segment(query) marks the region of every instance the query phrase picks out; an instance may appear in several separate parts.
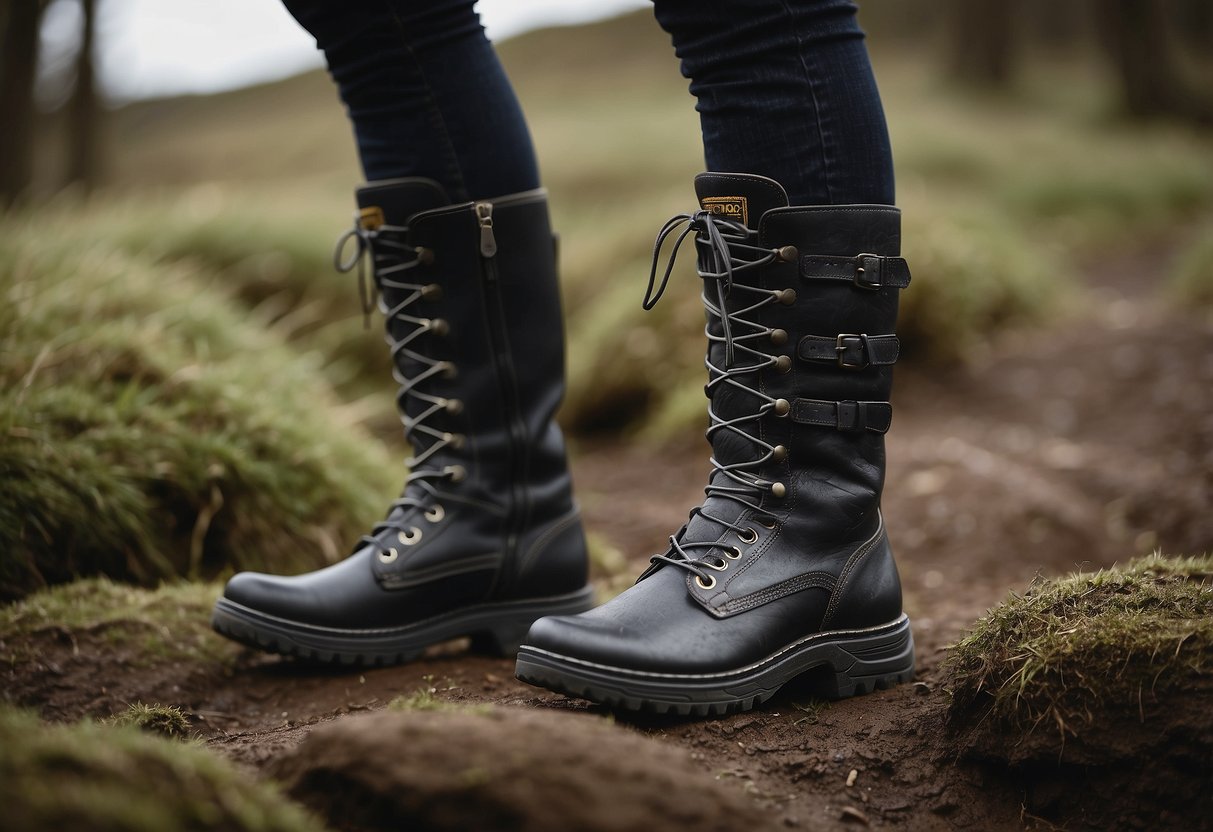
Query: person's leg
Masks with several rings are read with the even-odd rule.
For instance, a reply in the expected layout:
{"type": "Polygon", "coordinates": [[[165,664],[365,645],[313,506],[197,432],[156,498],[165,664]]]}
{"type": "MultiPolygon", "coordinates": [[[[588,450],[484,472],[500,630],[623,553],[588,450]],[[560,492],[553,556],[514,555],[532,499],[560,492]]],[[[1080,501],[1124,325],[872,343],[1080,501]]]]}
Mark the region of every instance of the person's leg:
{"type": "Polygon", "coordinates": [[[893,163],[883,111],[853,2],[838,0],[654,0],[655,14],[661,26],[670,34],[700,114],[706,164],[709,171],[743,171],[770,177],[783,185],[792,204],[894,203],[893,163]]]}
{"type": "Polygon", "coordinates": [[[437,180],[454,200],[482,199],[538,188],[539,175],[531,140],[519,103],[475,12],[473,0],[283,0],[289,11],[317,40],[349,113],[366,177],[370,181],[416,176],[437,180]]]}
{"type": "MultiPolygon", "coordinates": [[[[828,0],[656,0],[657,15],[670,31],[699,103],[709,172],[695,178],[699,210],[673,218],[659,233],[653,279],[663,241],[685,227],[674,248],[693,230],[707,318],[707,361],[712,473],[704,500],[634,586],[594,611],[536,621],[520,649],[516,674],[526,681],[617,707],[703,715],[753,707],[796,676],[807,675],[823,696],[846,697],[909,680],[914,672],[913,640],[880,507],[885,468],[884,434],[893,416],[888,397],[899,346],[894,331],[900,290],[909,284],[909,271],[900,256],[900,215],[895,207],[887,131],[851,4],[828,0]]],[[[665,281],[649,287],[646,309],[665,291],[665,281]]]]}

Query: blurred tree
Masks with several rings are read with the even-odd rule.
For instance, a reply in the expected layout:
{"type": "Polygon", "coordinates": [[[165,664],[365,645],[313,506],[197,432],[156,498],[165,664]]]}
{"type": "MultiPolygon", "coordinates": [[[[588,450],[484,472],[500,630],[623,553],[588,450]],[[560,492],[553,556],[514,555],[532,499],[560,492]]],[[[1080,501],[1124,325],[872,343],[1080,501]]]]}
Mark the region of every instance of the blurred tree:
{"type": "Polygon", "coordinates": [[[4,127],[0,131],[0,206],[9,204],[27,190],[32,180],[33,165],[34,87],[38,55],[40,21],[45,4],[40,0],[6,0],[0,7],[0,112],[3,116],[4,127]]]}
{"type": "Polygon", "coordinates": [[[1187,81],[1179,55],[1180,41],[1168,26],[1174,9],[1166,0],[1110,0],[1096,7],[1097,19],[1102,30],[1104,43],[1120,83],[1122,101],[1128,114],[1136,118],[1171,117],[1202,123],[1213,123],[1213,101],[1206,92],[1199,92],[1187,81]]]}
{"type": "Polygon", "coordinates": [[[952,0],[949,18],[950,32],[949,69],[960,83],[987,88],[1002,88],[1008,85],[1013,74],[1013,63],[1015,42],[1013,26],[1018,10],[1017,0],[952,0]]]}
{"type": "Polygon", "coordinates": [[[68,105],[68,127],[69,133],[66,181],[70,184],[77,183],[87,189],[95,184],[99,168],[99,110],[95,83],[94,46],[96,0],[80,0],[82,16],[81,40],[75,62],[75,79],[72,97],[68,105]]]}

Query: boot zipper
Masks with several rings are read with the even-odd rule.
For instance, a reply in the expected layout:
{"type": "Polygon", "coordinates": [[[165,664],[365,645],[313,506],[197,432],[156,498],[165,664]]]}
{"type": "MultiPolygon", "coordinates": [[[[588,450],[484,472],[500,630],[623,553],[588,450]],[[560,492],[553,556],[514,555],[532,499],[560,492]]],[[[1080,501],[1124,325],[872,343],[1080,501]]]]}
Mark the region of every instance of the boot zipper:
{"type": "MultiPolygon", "coordinates": [[[[480,228],[480,253],[483,258],[493,258],[497,251],[497,246],[493,226],[493,220],[492,216],[493,206],[491,202],[480,202],[475,204],[476,217],[480,228]]],[[[496,279],[495,269],[491,278],[496,279]]]]}
{"type": "Polygon", "coordinates": [[[510,457],[510,500],[511,518],[506,541],[506,557],[509,570],[498,580],[498,588],[510,583],[515,565],[520,519],[530,511],[524,504],[525,494],[522,483],[522,465],[527,432],[520,417],[515,372],[509,354],[496,261],[497,247],[493,223],[493,204],[489,202],[476,202],[474,208],[479,230],[479,245],[493,358],[500,386],[503,411],[511,438],[510,457]]]}

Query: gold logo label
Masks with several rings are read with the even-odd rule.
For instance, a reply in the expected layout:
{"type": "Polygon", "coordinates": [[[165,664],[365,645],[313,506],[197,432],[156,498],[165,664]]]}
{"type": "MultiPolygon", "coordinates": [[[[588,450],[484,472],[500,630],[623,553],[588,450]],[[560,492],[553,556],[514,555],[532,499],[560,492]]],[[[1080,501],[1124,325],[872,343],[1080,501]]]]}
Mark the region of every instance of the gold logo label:
{"type": "Polygon", "coordinates": [[[385,218],[382,209],[376,205],[360,209],[359,222],[361,227],[365,230],[370,231],[378,229],[385,224],[385,218]]]}
{"type": "Polygon", "coordinates": [[[748,202],[746,197],[738,196],[726,196],[724,197],[705,197],[702,201],[703,209],[715,215],[748,226],[748,202]]]}

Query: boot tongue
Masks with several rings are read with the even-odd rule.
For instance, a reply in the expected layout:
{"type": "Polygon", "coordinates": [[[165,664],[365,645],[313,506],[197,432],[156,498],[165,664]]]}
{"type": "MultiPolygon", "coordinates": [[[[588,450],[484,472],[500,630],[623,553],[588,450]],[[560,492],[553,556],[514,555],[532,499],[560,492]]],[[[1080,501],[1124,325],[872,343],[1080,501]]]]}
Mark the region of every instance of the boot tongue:
{"type": "Polygon", "coordinates": [[[753,174],[715,173],[708,172],[698,175],[695,180],[695,188],[701,207],[719,218],[731,220],[755,229],[764,214],[769,210],[788,206],[789,202],[785,191],[779,183],[769,178],[753,174]]]}
{"type": "Polygon", "coordinates": [[[366,230],[373,230],[382,225],[406,226],[412,216],[420,212],[448,206],[450,201],[442,186],[437,181],[417,177],[375,181],[358,188],[356,192],[357,203],[360,210],[360,222],[366,230]]]}

